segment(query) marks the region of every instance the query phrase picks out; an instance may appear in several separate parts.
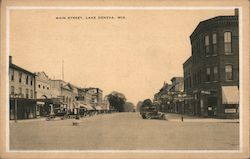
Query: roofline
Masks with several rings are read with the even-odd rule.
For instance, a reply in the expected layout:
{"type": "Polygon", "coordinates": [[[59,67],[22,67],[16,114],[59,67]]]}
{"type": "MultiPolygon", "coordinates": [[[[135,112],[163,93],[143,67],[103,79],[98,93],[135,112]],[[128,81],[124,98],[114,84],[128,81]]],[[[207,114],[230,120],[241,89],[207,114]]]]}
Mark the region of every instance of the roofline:
{"type": "Polygon", "coordinates": [[[36,76],[36,74],[29,71],[23,68],[12,63],[10,63],[9,66],[9,68],[12,68],[17,70],[22,71],[26,73],[30,74],[34,76],[36,76]]]}
{"type": "Polygon", "coordinates": [[[218,21],[230,20],[237,19],[238,19],[238,16],[236,15],[229,15],[227,16],[218,16],[208,19],[204,20],[200,22],[199,23],[194,30],[190,36],[190,39],[193,39],[196,33],[198,33],[200,28],[202,28],[204,25],[218,21]],[[231,19],[228,19],[229,18],[231,19]]]}

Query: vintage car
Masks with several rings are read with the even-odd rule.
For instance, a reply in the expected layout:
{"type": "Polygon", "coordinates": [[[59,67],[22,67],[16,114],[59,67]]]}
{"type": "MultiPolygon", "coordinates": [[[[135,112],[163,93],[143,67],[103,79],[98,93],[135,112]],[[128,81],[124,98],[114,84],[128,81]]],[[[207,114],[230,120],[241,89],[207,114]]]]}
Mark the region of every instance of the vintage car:
{"type": "Polygon", "coordinates": [[[156,107],[154,106],[150,106],[148,107],[149,106],[142,108],[141,112],[140,113],[143,119],[156,119],[167,120],[166,114],[158,111],[156,107]]]}

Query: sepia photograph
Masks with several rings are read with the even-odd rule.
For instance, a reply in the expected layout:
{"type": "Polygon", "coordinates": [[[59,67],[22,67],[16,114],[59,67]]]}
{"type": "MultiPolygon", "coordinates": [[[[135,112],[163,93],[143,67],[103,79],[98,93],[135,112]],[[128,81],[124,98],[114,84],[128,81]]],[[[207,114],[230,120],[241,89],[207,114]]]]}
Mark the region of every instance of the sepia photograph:
{"type": "Polygon", "coordinates": [[[22,5],[5,1],[5,26],[1,25],[4,31],[5,39],[1,43],[5,49],[1,54],[1,61],[5,61],[5,68],[1,70],[1,85],[6,88],[1,91],[1,97],[6,101],[0,103],[4,113],[5,127],[1,127],[5,133],[4,148],[8,153],[38,152],[75,153],[164,153],[221,153],[238,155],[248,150],[249,136],[249,125],[246,121],[249,109],[249,91],[248,82],[249,78],[245,72],[249,73],[249,50],[245,49],[248,36],[243,44],[243,37],[250,32],[245,28],[244,18],[249,16],[240,5],[249,4],[242,0],[240,4],[216,5],[189,5],[185,6],[163,5],[135,5],[131,6],[123,5],[74,5],[38,5],[22,5]]]}

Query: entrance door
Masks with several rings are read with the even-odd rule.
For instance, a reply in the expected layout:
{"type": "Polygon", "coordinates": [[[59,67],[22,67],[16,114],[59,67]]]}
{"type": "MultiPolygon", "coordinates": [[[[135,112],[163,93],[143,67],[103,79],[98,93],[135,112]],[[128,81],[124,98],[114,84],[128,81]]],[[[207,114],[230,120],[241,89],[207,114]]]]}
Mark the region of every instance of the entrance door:
{"type": "Polygon", "coordinates": [[[217,100],[218,101],[217,97],[208,97],[208,105],[207,103],[208,109],[208,116],[216,116],[216,115],[217,111],[216,113],[217,109],[217,102],[218,104],[217,100]]]}

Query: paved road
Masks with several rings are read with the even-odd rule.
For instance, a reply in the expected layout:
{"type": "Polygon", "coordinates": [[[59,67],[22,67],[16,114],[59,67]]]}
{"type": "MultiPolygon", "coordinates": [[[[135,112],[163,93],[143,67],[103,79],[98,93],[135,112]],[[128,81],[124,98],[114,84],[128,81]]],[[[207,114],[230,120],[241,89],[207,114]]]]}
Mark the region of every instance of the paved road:
{"type": "Polygon", "coordinates": [[[147,149],[159,150],[235,150],[239,148],[239,123],[235,122],[213,122],[196,120],[196,122],[190,122],[191,119],[181,122],[178,115],[168,115],[169,121],[159,120],[149,120],[141,119],[138,113],[116,113],[114,114],[108,114],[80,119],[80,126],[72,126],[73,120],[65,120],[45,121],[39,120],[26,122],[10,123],[10,149],[13,150],[149,150],[147,149]]]}

